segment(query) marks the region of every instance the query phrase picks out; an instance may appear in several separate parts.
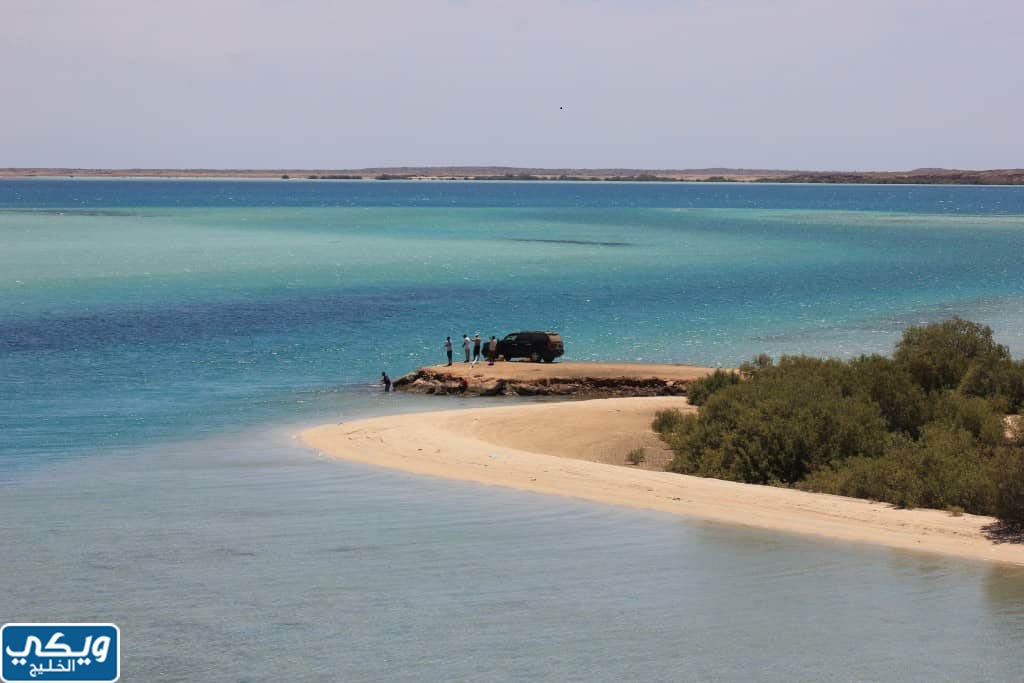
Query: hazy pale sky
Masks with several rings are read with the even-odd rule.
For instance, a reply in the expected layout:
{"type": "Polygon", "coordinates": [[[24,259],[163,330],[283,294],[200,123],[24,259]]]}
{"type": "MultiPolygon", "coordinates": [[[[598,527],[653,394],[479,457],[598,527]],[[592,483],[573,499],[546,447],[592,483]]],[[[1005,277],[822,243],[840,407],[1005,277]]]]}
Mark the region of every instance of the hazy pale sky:
{"type": "Polygon", "coordinates": [[[495,2],[465,0],[172,0],[0,0],[0,166],[256,168],[409,165],[503,165],[555,167],[893,169],[933,166],[971,168],[1024,167],[1024,0],[522,0],[495,2]]]}

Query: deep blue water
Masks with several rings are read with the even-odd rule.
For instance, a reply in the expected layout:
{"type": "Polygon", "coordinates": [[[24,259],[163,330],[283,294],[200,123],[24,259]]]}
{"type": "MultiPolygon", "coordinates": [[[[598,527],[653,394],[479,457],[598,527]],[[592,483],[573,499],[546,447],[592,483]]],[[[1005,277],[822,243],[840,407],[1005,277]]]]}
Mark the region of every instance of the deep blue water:
{"type": "Polygon", "coordinates": [[[540,207],[635,208],[730,208],[973,214],[1024,214],[1024,197],[1019,188],[994,186],[816,185],[790,184],[570,182],[480,181],[416,181],[238,180],[53,179],[0,181],[0,206],[17,208],[200,207],[407,207],[516,208],[540,207]]]}

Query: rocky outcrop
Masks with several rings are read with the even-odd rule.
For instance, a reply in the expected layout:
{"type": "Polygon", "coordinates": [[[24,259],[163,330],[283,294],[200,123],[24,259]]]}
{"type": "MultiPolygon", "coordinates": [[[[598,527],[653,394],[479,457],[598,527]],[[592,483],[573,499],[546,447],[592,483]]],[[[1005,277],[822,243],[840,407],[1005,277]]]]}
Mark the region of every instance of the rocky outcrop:
{"type": "Polygon", "coordinates": [[[428,368],[421,369],[395,380],[394,385],[396,390],[427,394],[448,395],[499,396],[556,396],[586,398],[685,395],[688,381],[662,379],[655,377],[628,377],[606,378],[582,377],[562,378],[555,376],[531,381],[488,377],[464,377],[428,368]]]}

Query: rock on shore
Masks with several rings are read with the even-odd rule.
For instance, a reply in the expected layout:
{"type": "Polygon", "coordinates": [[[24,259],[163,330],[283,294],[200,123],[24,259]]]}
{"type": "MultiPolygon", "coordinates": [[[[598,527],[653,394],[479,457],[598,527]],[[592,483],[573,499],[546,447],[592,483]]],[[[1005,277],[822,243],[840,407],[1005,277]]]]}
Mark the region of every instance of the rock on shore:
{"type": "Polygon", "coordinates": [[[711,373],[714,369],[691,366],[594,363],[569,363],[547,364],[516,362],[501,362],[494,365],[468,366],[464,364],[425,367],[396,380],[393,387],[397,390],[426,394],[488,396],[556,396],[586,398],[655,396],[681,396],[686,394],[686,388],[690,381],[711,373]]]}

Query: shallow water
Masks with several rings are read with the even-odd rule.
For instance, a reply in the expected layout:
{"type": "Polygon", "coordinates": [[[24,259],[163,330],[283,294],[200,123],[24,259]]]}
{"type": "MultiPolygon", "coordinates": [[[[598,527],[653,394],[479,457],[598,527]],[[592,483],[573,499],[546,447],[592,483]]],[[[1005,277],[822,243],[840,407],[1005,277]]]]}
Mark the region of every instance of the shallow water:
{"type": "Polygon", "coordinates": [[[382,368],[395,375],[439,359],[444,335],[503,333],[527,326],[562,330],[570,358],[735,364],[758,352],[848,355],[888,350],[906,325],[956,314],[989,323],[1018,356],[1024,354],[1024,188],[970,188],[596,184],[103,181],[0,181],[0,544],[9,549],[0,582],[0,621],[114,620],[123,632],[125,680],[794,680],[1020,680],[1024,673],[1017,651],[1024,632],[1024,574],[1012,568],[729,527],[582,502],[402,475],[320,458],[293,443],[301,425],[400,411],[471,404],[380,394],[373,384],[382,368]]]}
{"type": "Polygon", "coordinates": [[[411,476],[314,457],[278,432],[169,445],[79,460],[29,476],[3,491],[7,546],[22,549],[6,557],[0,618],[113,620],[125,635],[125,680],[466,680],[950,680],[1018,680],[1024,673],[1018,649],[1024,629],[1024,570],[756,531],[571,500],[411,476]]]}

